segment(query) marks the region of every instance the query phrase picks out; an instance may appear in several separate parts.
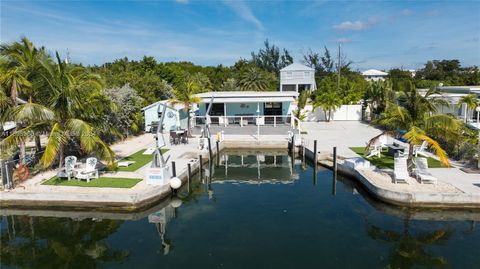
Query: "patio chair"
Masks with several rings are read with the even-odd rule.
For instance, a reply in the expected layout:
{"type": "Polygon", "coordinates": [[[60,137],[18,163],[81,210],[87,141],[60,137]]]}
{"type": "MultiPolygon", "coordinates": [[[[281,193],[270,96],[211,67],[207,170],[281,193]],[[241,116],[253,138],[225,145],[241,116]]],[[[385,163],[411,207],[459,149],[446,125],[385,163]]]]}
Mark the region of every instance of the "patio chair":
{"type": "Polygon", "coordinates": [[[421,145],[414,145],[413,150],[413,155],[414,153],[415,157],[418,157],[418,153],[419,154],[423,156],[428,157],[425,154],[428,144],[427,141],[423,141],[421,145]]]}
{"type": "Polygon", "coordinates": [[[75,165],[77,161],[77,157],[75,156],[67,156],[64,161],[64,167],[60,169],[57,173],[57,177],[60,178],[68,178],[69,181],[73,175],[73,177],[75,176],[77,172],[75,169],[75,165]]]}
{"type": "Polygon", "coordinates": [[[180,136],[179,134],[179,143],[188,144],[188,138],[187,131],[183,132],[180,136]]]}
{"type": "Polygon", "coordinates": [[[381,157],[381,146],[377,145],[372,145],[374,146],[370,146],[366,157],[369,158],[375,156],[379,158],[381,157]]]}
{"type": "Polygon", "coordinates": [[[420,179],[420,182],[423,183],[436,184],[437,182],[437,178],[432,175],[428,170],[428,163],[427,158],[420,157],[414,159],[415,169],[415,173],[417,180],[420,179]]]}
{"type": "Polygon", "coordinates": [[[407,158],[402,157],[400,158],[394,158],[394,182],[397,183],[405,183],[409,184],[409,182],[408,181],[410,177],[408,172],[407,163],[407,158]]]}
{"type": "Polygon", "coordinates": [[[86,159],[85,168],[77,172],[75,177],[78,179],[86,179],[89,183],[91,178],[98,178],[98,169],[96,169],[97,162],[98,162],[96,158],[92,157],[86,159]]]}
{"type": "Polygon", "coordinates": [[[174,131],[170,131],[170,144],[173,145],[177,145],[179,142],[180,138],[178,134],[174,131]]]}

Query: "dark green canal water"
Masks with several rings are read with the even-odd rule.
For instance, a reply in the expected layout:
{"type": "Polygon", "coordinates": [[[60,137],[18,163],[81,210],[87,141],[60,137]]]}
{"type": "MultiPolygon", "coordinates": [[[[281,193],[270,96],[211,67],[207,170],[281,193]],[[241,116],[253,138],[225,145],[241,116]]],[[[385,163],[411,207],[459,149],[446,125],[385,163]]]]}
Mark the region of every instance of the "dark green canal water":
{"type": "Polygon", "coordinates": [[[108,214],[83,212],[27,211],[4,211],[1,223],[1,268],[239,268],[480,268],[480,224],[473,221],[480,213],[467,211],[413,210],[389,206],[371,199],[351,180],[339,176],[335,181],[331,171],[321,168],[315,169],[299,160],[294,161],[284,153],[264,152],[259,154],[244,152],[242,158],[238,152],[219,158],[219,162],[205,172],[179,194],[180,198],[164,202],[145,212],[134,214],[108,214]]]}

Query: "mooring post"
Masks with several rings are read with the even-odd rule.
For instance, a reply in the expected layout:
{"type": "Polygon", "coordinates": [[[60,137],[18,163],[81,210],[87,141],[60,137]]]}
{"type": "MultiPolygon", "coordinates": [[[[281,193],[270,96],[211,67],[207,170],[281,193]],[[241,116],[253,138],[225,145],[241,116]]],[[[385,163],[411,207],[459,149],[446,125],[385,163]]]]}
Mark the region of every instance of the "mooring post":
{"type": "Polygon", "coordinates": [[[191,171],[191,163],[189,163],[187,164],[187,168],[188,184],[188,190],[190,193],[191,187],[191,182],[192,178],[191,171]]]}
{"type": "Polygon", "coordinates": [[[209,136],[208,141],[209,156],[210,161],[212,159],[212,155],[214,154],[212,154],[211,143],[211,139],[209,136]]]}
{"type": "Polygon", "coordinates": [[[316,169],[317,163],[318,165],[317,149],[317,140],[314,140],[314,145],[313,149],[314,157],[314,166],[316,169]]]}
{"type": "Polygon", "coordinates": [[[336,180],[337,172],[337,148],[335,147],[333,147],[333,166],[334,176],[336,180]]]}
{"type": "Polygon", "coordinates": [[[176,165],[175,161],[173,161],[171,162],[172,168],[172,177],[176,177],[176,165]]]}
{"type": "Polygon", "coordinates": [[[216,153],[218,157],[219,154],[219,140],[216,140],[216,153]]]}
{"type": "Polygon", "coordinates": [[[203,170],[203,158],[201,154],[199,156],[199,168],[200,172],[199,170],[200,176],[201,181],[203,177],[202,178],[203,170]]]}

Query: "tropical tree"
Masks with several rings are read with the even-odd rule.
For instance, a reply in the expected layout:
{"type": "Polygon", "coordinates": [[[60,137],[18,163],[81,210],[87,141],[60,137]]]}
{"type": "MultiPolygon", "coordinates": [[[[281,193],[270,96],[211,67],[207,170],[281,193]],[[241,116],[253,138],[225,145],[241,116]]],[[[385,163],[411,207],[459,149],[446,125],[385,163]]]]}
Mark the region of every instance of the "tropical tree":
{"type": "Polygon", "coordinates": [[[474,110],[478,105],[479,107],[480,103],[478,100],[476,95],[474,94],[468,94],[470,95],[466,95],[460,98],[458,105],[461,109],[462,106],[465,106],[465,112],[464,121],[467,122],[467,119],[469,110],[474,110]]]}
{"type": "Polygon", "coordinates": [[[273,72],[278,75],[280,70],[284,67],[293,63],[293,58],[285,48],[281,53],[279,48],[274,45],[270,45],[269,41],[265,39],[264,45],[264,49],[260,49],[257,53],[252,52],[251,54],[252,58],[251,62],[256,66],[260,68],[269,72],[273,72]]]}
{"type": "Polygon", "coordinates": [[[114,154],[107,144],[101,140],[93,126],[83,119],[88,118],[89,114],[102,107],[105,103],[97,98],[92,98],[100,91],[102,86],[98,76],[86,72],[84,68],[71,65],[62,61],[56,52],[56,63],[47,57],[43,57],[40,62],[42,66],[42,86],[49,93],[47,106],[34,103],[29,103],[19,106],[12,110],[11,115],[18,121],[27,123],[25,128],[18,130],[0,142],[0,148],[9,148],[23,140],[33,132],[44,131],[50,131],[46,147],[41,158],[41,163],[46,167],[51,166],[58,157],[60,167],[64,156],[65,146],[72,141],[77,141],[84,152],[95,152],[110,165],[113,165],[114,154]]]}
{"type": "MultiPolygon", "coordinates": [[[[296,118],[302,121],[305,119],[305,114],[301,112],[304,109],[308,99],[308,92],[306,91],[302,91],[299,96],[297,102],[297,107],[293,113],[296,118]]],[[[298,121],[295,121],[295,127],[297,127],[298,121]]]]}
{"type": "Polygon", "coordinates": [[[180,87],[173,88],[174,98],[170,101],[174,104],[183,104],[185,113],[187,111],[187,135],[191,137],[191,117],[190,112],[194,104],[200,103],[201,99],[194,94],[199,93],[200,89],[198,85],[193,81],[184,81],[180,87]]]}
{"type": "Polygon", "coordinates": [[[393,102],[395,97],[395,92],[393,91],[391,82],[388,80],[383,81],[374,81],[370,82],[365,93],[365,97],[364,98],[367,102],[369,106],[371,112],[378,115],[386,111],[389,104],[393,102]]]}
{"type": "MultiPolygon", "coordinates": [[[[36,100],[40,92],[36,82],[39,78],[39,67],[40,69],[39,59],[46,55],[44,48],[36,48],[31,41],[24,37],[23,36],[19,42],[7,43],[0,45],[0,55],[4,57],[5,61],[1,63],[4,65],[4,71],[0,77],[0,83],[10,88],[10,97],[13,105],[18,105],[18,97],[20,93],[25,95],[30,103],[36,100]]],[[[25,163],[26,154],[25,153],[25,146],[26,138],[18,141],[19,142],[20,156],[20,163],[25,163]]],[[[39,135],[35,134],[35,138],[37,151],[41,151],[40,139],[39,135]]],[[[17,128],[22,128],[25,122],[17,122],[17,128]]]]}
{"type": "Polygon", "coordinates": [[[252,67],[243,71],[238,82],[240,89],[244,91],[264,91],[269,90],[271,78],[269,74],[257,68],[252,67]]]}
{"type": "Polygon", "coordinates": [[[229,78],[223,82],[220,89],[222,91],[237,91],[239,89],[238,84],[236,79],[232,78],[229,78]]]}
{"type": "Polygon", "coordinates": [[[318,90],[314,92],[312,97],[313,101],[313,109],[320,108],[324,111],[325,119],[328,123],[332,118],[334,113],[343,103],[342,97],[338,91],[338,87],[336,82],[330,77],[326,77],[328,78],[323,79],[318,86],[318,90]]]}
{"type": "Polygon", "coordinates": [[[407,131],[403,136],[409,143],[408,156],[408,167],[410,174],[413,169],[413,149],[414,145],[418,145],[425,141],[427,142],[433,151],[440,159],[443,165],[447,166],[449,163],[446,152],[434,138],[439,139],[449,139],[449,137],[457,137],[462,124],[452,116],[443,114],[435,114],[437,105],[440,104],[445,104],[445,100],[435,98],[439,93],[436,89],[432,88],[422,95],[417,91],[410,81],[401,93],[398,99],[398,105],[394,104],[390,104],[386,112],[382,114],[380,119],[373,121],[374,124],[380,124],[386,126],[388,130],[377,136],[371,139],[368,145],[369,146],[376,142],[379,137],[386,134],[389,135],[402,136],[401,131],[407,131]]]}

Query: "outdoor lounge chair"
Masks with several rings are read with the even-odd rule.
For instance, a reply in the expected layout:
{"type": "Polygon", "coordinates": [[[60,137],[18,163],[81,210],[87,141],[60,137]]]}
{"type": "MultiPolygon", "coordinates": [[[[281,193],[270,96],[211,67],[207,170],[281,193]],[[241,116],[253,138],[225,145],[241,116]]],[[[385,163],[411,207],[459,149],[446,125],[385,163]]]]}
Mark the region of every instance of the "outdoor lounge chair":
{"type": "Polygon", "coordinates": [[[64,167],[59,170],[57,174],[57,177],[60,178],[68,178],[69,181],[72,177],[74,177],[77,171],[75,170],[75,166],[77,159],[77,157],[75,156],[67,156],[64,161],[64,167]]]}
{"type": "Polygon", "coordinates": [[[405,183],[409,184],[408,180],[410,178],[407,166],[407,158],[403,157],[398,157],[400,158],[394,158],[394,182],[397,183],[405,183]]]}
{"type": "Polygon", "coordinates": [[[413,155],[414,153],[415,157],[418,157],[418,153],[419,154],[426,157],[425,154],[428,144],[427,141],[423,141],[421,145],[414,145],[413,150],[413,155]]]}
{"type": "Polygon", "coordinates": [[[75,177],[78,179],[86,179],[88,183],[89,182],[91,178],[98,178],[98,170],[96,169],[97,159],[93,157],[89,158],[88,157],[85,164],[85,168],[77,172],[75,177]]]}
{"type": "Polygon", "coordinates": [[[369,147],[368,155],[365,157],[369,158],[375,156],[380,158],[381,156],[381,146],[375,145],[369,147]]]}
{"type": "Polygon", "coordinates": [[[415,173],[418,181],[419,178],[421,183],[425,183],[436,184],[437,182],[437,178],[432,175],[428,170],[428,163],[426,158],[421,157],[419,158],[415,158],[414,163],[416,168],[415,169],[415,173]]]}
{"type": "Polygon", "coordinates": [[[119,161],[117,164],[118,167],[127,167],[135,163],[135,161],[119,161]]]}

